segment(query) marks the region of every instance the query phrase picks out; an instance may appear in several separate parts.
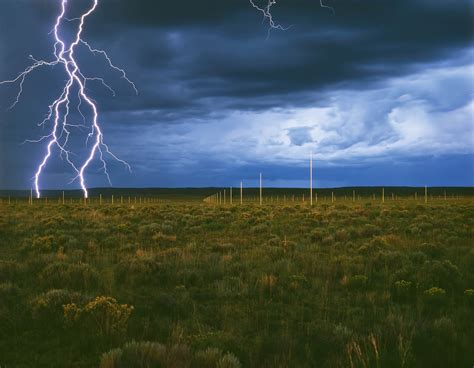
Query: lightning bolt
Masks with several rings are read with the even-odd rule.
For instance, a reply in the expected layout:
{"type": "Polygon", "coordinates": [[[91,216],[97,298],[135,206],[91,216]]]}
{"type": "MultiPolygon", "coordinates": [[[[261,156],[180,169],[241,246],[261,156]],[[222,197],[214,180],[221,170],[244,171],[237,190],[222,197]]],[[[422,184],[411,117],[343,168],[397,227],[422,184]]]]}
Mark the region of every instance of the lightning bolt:
{"type": "MultiPolygon", "coordinates": [[[[253,8],[257,9],[263,16],[263,20],[268,22],[269,27],[268,29],[267,38],[268,38],[272,30],[278,30],[285,31],[292,27],[291,25],[286,27],[279,24],[275,22],[273,16],[271,12],[272,7],[277,4],[277,0],[268,0],[267,5],[262,7],[256,4],[254,0],[249,0],[249,1],[253,8]]],[[[336,10],[332,7],[324,4],[323,0],[319,0],[320,2],[320,6],[327,9],[331,10],[334,15],[336,10]]]]}
{"type": "Polygon", "coordinates": [[[335,9],[332,7],[324,4],[323,1],[324,0],[320,0],[320,4],[321,8],[325,8],[331,10],[331,11],[333,14],[334,16],[335,14],[335,9]]]}
{"type": "Polygon", "coordinates": [[[37,199],[40,198],[40,178],[53,153],[53,148],[58,148],[60,157],[65,159],[75,175],[71,181],[71,183],[78,179],[85,198],[88,198],[85,176],[88,167],[95,158],[99,159],[102,165],[102,169],[110,185],[111,181],[104,156],[106,154],[125,165],[130,172],[130,165],[113,154],[105,142],[102,130],[99,123],[98,109],[95,102],[86,92],[87,82],[99,82],[115,96],[115,91],[101,77],[88,77],[83,74],[75,57],[75,51],[81,45],[94,55],[103,56],[110,68],[119,73],[124,80],[131,85],[136,94],[139,94],[136,86],[127,76],[124,70],[114,65],[106,52],[94,48],[81,38],[85,21],[96,9],[98,5],[98,0],[93,0],[91,6],[77,18],[65,18],[68,0],[61,0],[61,7],[52,32],[54,36],[54,57],[53,61],[39,60],[30,55],[32,64],[12,79],[1,81],[0,85],[18,83],[18,92],[10,109],[14,108],[22,95],[25,79],[35,70],[45,66],[49,67],[62,66],[67,76],[64,86],[59,96],[49,106],[47,116],[37,125],[44,127],[49,123],[53,123],[49,133],[36,140],[25,140],[36,143],[46,141],[46,151],[35,172],[33,180],[37,199]],[[86,140],[86,148],[89,140],[93,142],[84,161],[78,164],[70,158],[74,155],[68,148],[69,138],[71,134],[71,128],[85,128],[89,130],[86,140]],[[61,38],[60,32],[63,21],[72,22],[78,22],[78,26],[72,42],[68,43],[61,38]],[[76,108],[83,120],[83,124],[70,124],[69,117],[71,109],[71,97],[73,88],[77,89],[78,102],[76,108]],[[83,104],[87,106],[92,117],[88,126],[83,112],[83,104]]]}
{"type": "Polygon", "coordinates": [[[275,29],[284,31],[289,29],[292,26],[285,27],[279,24],[274,21],[273,16],[271,12],[271,8],[278,2],[275,0],[268,0],[267,5],[263,7],[258,6],[254,1],[255,0],[249,0],[251,5],[260,12],[262,13],[264,22],[267,19],[269,26],[267,35],[267,39],[269,37],[271,30],[275,29]]]}

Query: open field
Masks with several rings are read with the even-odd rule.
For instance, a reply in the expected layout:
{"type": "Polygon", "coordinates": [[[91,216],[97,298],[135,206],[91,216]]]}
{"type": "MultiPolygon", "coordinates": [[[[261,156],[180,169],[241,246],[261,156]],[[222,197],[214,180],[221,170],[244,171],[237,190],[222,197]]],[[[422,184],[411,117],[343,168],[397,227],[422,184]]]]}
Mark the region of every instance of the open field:
{"type": "MultiPolygon", "coordinates": [[[[103,197],[104,203],[110,202],[113,195],[117,205],[122,197],[127,204],[129,196],[131,202],[147,199],[162,203],[191,202],[201,203],[204,198],[225,190],[228,200],[230,188],[222,188],[211,187],[207,188],[89,188],[90,203],[99,203],[99,196],[103,197]]],[[[418,200],[423,201],[425,187],[342,187],[340,188],[320,188],[314,189],[313,196],[318,195],[319,201],[330,201],[333,193],[337,200],[351,200],[355,193],[356,200],[373,200],[374,195],[379,201],[384,190],[387,201],[391,199],[392,195],[398,199],[414,200],[416,195],[418,200]]],[[[275,202],[283,203],[286,196],[287,201],[283,204],[290,204],[294,198],[296,202],[301,202],[304,196],[308,201],[309,190],[305,188],[263,188],[263,194],[265,202],[275,202]]],[[[474,198],[474,187],[428,187],[428,199],[447,199],[474,198]]],[[[0,201],[7,202],[10,195],[12,203],[25,201],[30,195],[30,191],[24,190],[0,190],[0,201]]],[[[57,203],[61,201],[63,192],[59,190],[42,190],[42,198],[39,202],[46,202],[57,203]]],[[[249,203],[258,202],[259,188],[253,187],[243,187],[243,201],[249,203]]],[[[83,197],[83,192],[79,190],[66,190],[65,195],[65,203],[79,203],[83,197]]],[[[239,187],[233,187],[233,194],[234,202],[239,200],[239,187]]]]}
{"type": "Polygon", "coordinates": [[[0,367],[300,367],[471,367],[474,363],[474,247],[473,241],[474,198],[445,199],[442,190],[425,204],[420,189],[418,201],[411,200],[412,191],[407,190],[405,199],[391,200],[390,191],[385,191],[387,201],[371,200],[372,191],[353,203],[350,189],[333,203],[327,192],[313,207],[278,190],[265,191],[267,199],[262,207],[254,203],[215,205],[202,202],[202,198],[216,192],[211,187],[189,199],[119,204],[118,199],[128,193],[116,193],[114,206],[106,193],[101,206],[96,196],[85,206],[78,198],[71,204],[60,205],[58,192],[48,203],[35,201],[31,207],[24,198],[0,203],[0,367]]]}

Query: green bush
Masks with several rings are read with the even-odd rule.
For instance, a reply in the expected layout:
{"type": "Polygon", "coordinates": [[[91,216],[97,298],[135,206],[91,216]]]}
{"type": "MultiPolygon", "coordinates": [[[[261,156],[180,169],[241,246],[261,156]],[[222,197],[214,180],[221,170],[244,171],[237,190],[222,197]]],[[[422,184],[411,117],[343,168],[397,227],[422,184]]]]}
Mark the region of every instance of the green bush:
{"type": "Polygon", "coordinates": [[[219,359],[217,366],[217,368],[240,368],[241,366],[240,362],[237,357],[231,353],[227,353],[219,359]]]}
{"type": "Polygon", "coordinates": [[[125,368],[122,363],[122,359],[123,353],[122,349],[118,348],[116,348],[104,353],[103,353],[100,359],[100,368],[125,368]]]}
{"type": "Polygon", "coordinates": [[[325,236],[323,231],[319,229],[316,229],[311,231],[311,235],[310,236],[312,241],[315,242],[321,242],[324,237],[325,236]]]}
{"type": "Polygon", "coordinates": [[[263,223],[262,224],[258,224],[252,227],[251,230],[253,233],[258,234],[266,233],[270,230],[268,225],[263,223]]]}
{"type": "Polygon", "coordinates": [[[474,306],[474,289],[466,289],[464,292],[464,297],[468,305],[474,306]]]}
{"type": "Polygon", "coordinates": [[[414,299],[416,290],[412,282],[410,281],[401,280],[394,283],[393,292],[394,301],[395,300],[399,302],[406,302],[410,301],[414,299]]]}
{"type": "Polygon", "coordinates": [[[156,342],[142,341],[140,342],[132,341],[127,343],[126,343],[122,349],[123,352],[121,362],[121,367],[134,368],[147,368],[164,366],[166,359],[166,346],[156,342]]]}
{"type": "Polygon", "coordinates": [[[440,257],[441,256],[443,252],[443,248],[441,246],[429,243],[424,243],[420,246],[420,250],[425,253],[428,257],[432,259],[436,259],[440,257]]]}
{"type": "Polygon", "coordinates": [[[428,258],[425,253],[424,253],[420,251],[416,251],[409,254],[408,256],[410,260],[414,265],[419,266],[423,265],[428,259],[428,258]]]}
{"type": "Polygon", "coordinates": [[[219,349],[210,347],[205,350],[196,352],[194,359],[193,367],[198,368],[217,368],[220,359],[221,359],[223,352],[219,349]]]}
{"type": "Polygon", "coordinates": [[[458,345],[458,336],[454,322],[450,318],[442,317],[433,321],[425,324],[415,331],[413,342],[413,348],[415,359],[419,366],[428,367],[452,367],[456,366],[455,361],[455,356],[458,345]]]}
{"type": "Polygon", "coordinates": [[[161,270],[160,263],[152,256],[150,257],[145,257],[141,258],[133,257],[125,259],[119,263],[116,267],[115,275],[118,283],[130,286],[141,286],[150,284],[156,282],[161,270]]]}
{"type": "Polygon", "coordinates": [[[381,231],[379,227],[372,224],[366,224],[360,229],[360,233],[359,231],[361,237],[372,237],[376,235],[380,235],[381,231]]]}
{"type": "Polygon", "coordinates": [[[462,278],[458,267],[447,260],[441,261],[435,260],[431,262],[425,262],[420,273],[420,284],[425,287],[429,287],[435,285],[437,285],[449,292],[460,291],[462,287],[462,278]]]}
{"type": "Polygon", "coordinates": [[[310,366],[330,366],[330,362],[333,357],[343,351],[347,336],[345,333],[346,331],[341,326],[335,325],[326,321],[318,320],[305,324],[305,339],[301,340],[301,344],[295,347],[295,353],[301,357],[306,357],[305,361],[311,362],[310,366]]]}
{"type": "Polygon", "coordinates": [[[167,367],[189,367],[192,360],[192,354],[190,348],[185,344],[181,343],[177,343],[168,347],[167,354],[167,367]]]}
{"type": "Polygon", "coordinates": [[[105,296],[97,296],[95,299],[83,305],[72,303],[63,305],[65,324],[72,327],[77,326],[100,337],[120,337],[124,335],[126,331],[129,319],[134,308],[126,304],[118,304],[114,298],[105,296]]]}
{"type": "Polygon", "coordinates": [[[80,294],[71,292],[69,290],[59,289],[53,289],[40,294],[30,302],[30,307],[33,318],[45,323],[50,323],[57,327],[58,326],[63,324],[63,305],[75,302],[80,302],[82,298],[80,294]]]}
{"type": "Polygon", "coordinates": [[[75,290],[87,291],[97,289],[99,282],[99,275],[93,267],[85,263],[74,264],[63,262],[55,262],[46,266],[39,274],[39,279],[42,286],[46,288],[67,288],[75,290]]]}
{"type": "Polygon", "coordinates": [[[345,229],[337,229],[335,233],[335,240],[340,241],[347,241],[349,238],[349,232],[345,229]]]}
{"type": "Polygon", "coordinates": [[[12,261],[0,260],[0,282],[9,280],[12,281],[16,279],[19,275],[21,271],[21,267],[19,263],[15,261],[12,261]]]}
{"type": "Polygon", "coordinates": [[[148,224],[140,226],[138,230],[139,234],[144,237],[149,237],[162,231],[162,227],[160,224],[156,223],[150,223],[152,224],[148,224]]]}
{"type": "Polygon", "coordinates": [[[278,236],[274,235],[267,241],[267,244],[270,246],[280,246],[281,242],[281,240],[278,236]]]}
{"type": "Polygon", "coordinates": [[[446,292],[444,289],[437,287],[433,287],[423,292],[424,300],[427,305],[434,306],[438,306],[443,305],[447,302],[446,292]]]}
{"type": "MultiPolygon", "coordinates": [[[[24,302],[20,288],[16,285],[10,282],[0,283],[0,331],[2,331],[5,338],[12,338],[22,321],[24,320],[26,315],[24,302]]],[[[2,338],[0,336],[0,343],[2,342],[2,338]]],[[[1,350],[1,344],[0,346],[0,352],[1,350]]]]}
{"type": "Polygon", "coordinates": [[[21,303],[21,293],[20,289],[17,285],[10,282],[0,283],[0,308],[5,308],[13,310],[16,307],[21,303]]]}
{"type": "Polygon", "coordinates": [[[47,236],[38,236],[33,239],[31,243],[31,246],[33,250],[40,252],[47,252],[53,250],[54,242],[54,237],[50,235],[45,235],[47,236]]]}
{"type": "Polygon", "coordinates": [[[327,235],[321,240],[321,244],[324,246],[330,246],[334,245],[335,241],[335,238],[331,235],[327,235]]]}
{"type": "Polygon", "coordinates": [[[366,288],[367,286],[368,281],[368,277],[364,275],[355,275],[350,277],[349,277],[347,281],[347,287],[352,290],[362,290],[366,288]]]}
{"type": "Polygon", "coordinates": [[[223,353],[220,349],[214,348],[208,348],[202,351],[198,351],[193,355],[188,346],[183,344],[174,344],[167,347],[157,342],[143,341],[138,342],[133,340],[127,343],[121,348],[116,348],[102,354],[100,361],[100,368],[148,368],[171,367],[182,368],[186,367],[201,368],[241,368],[240,362],[237,357],[231,353],[223,353]]]}

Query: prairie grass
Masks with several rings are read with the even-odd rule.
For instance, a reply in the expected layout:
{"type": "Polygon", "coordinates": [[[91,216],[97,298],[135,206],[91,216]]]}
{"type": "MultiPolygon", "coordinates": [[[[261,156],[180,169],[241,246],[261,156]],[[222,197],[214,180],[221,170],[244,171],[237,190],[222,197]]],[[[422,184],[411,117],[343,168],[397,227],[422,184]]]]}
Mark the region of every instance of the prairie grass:
{"type": "Polygon", "coordinates": [[[333,204],[329,201],[309,207],[308,202],[296,202],[216,206],[195,202],[99,205],[16,204],[0,205],[0,367],[230,367],[452,367],[471,366],[474,361],[474,260],[473,237],[474,202],[470,200],[434,201],[424,205],[411,201],[361,202],[343,202],[339,200],[333,204]]]}

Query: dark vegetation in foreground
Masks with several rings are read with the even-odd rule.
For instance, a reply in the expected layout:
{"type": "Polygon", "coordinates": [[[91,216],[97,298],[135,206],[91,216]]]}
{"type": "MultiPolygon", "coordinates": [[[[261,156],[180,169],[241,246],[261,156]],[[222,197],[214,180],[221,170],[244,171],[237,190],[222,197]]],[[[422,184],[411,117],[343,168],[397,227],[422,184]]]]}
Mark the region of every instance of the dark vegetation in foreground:
{"type": "Polygon", "coordinates": [[[466,367],[474,365],[474,255],[473,238],[474,202],[470,200],[450,201],[436,200],[426,205],[416,201],[319,203],[311,209],[308,204],[219,206],[191,203],[148,205],[95,205],[21,204],[0,206],[0,366],[4,367],[240,367],[466,367]]]}

